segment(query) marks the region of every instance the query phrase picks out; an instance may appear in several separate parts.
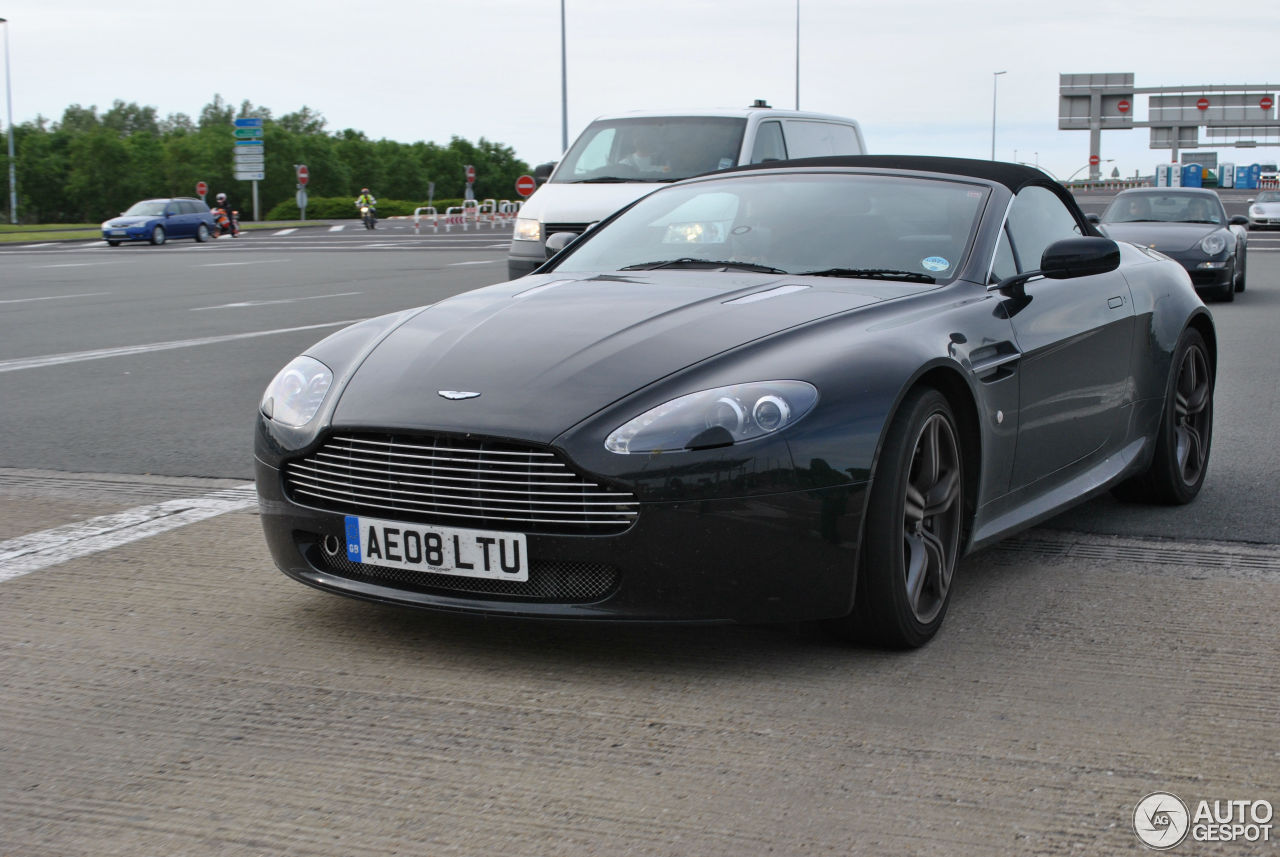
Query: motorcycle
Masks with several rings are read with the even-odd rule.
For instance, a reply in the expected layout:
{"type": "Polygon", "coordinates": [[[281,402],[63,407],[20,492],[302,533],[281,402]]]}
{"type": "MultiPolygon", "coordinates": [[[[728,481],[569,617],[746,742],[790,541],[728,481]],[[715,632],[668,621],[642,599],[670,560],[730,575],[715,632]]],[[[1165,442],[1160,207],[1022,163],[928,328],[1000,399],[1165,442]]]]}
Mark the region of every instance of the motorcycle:
{"type": "Polygon", "coordinates": [[[229,214],[224,208],[216,207],[210,210],[215,222],[214,237],[219,237],[229,232],[232,237],[237,237],[239,233],[238,220],[238,211],[231,211],[229,214]]]}
{"type": "Polygon", "coordinates": [[[376,219],[376,211],[371,205],[359,205],[361,218],[365,227],[370,230],[375,229],[376,219]]]}

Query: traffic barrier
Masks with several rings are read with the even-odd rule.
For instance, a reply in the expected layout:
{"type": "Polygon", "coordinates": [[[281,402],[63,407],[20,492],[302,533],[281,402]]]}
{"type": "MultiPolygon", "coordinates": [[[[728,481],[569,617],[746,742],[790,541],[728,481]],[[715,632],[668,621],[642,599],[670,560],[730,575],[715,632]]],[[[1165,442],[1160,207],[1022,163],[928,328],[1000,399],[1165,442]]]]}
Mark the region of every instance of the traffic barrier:
{"type": "Polygon", "coordinates": [[[447,208],[443,220],[446,232],[451,232],[452,225],[460,225],[466,231],[469,223],[466,211],[466,205],[462,206],[452,206],[447,208]]]}
{"type": "Polygon", "coordinates": [[[1069,190],[1073,192],[1106,191],[1117,191],[1132,188],[1152,186],[1151,181],[1144,179],[1110,179],[1110,180],[1071,182],[1066,185],[1069,190]]]}
{"type": "Polygon", "coordinates": [[[1280,179],[1260,179],[1258,183],[1258,189],[1280,189],[1280,179]]]}
{"type": "Polygon", "coordinates": [[[430,220],[429,225],[432,229],[434,233],[438,233],[439,225],[439,216],[434,205],[415,208],[413,217],[415,234],[420,234],[421,220],[430,220]]]}

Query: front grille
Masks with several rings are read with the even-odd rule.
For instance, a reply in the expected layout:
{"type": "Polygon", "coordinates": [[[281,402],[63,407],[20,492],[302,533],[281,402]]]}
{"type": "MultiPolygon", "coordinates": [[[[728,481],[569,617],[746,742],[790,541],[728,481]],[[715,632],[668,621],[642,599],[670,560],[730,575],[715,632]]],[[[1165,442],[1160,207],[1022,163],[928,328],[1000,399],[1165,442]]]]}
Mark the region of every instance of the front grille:
{"type": "Polygon", "coordinates": [[[593,563],[531,560],[528,581],[515,581],[475,578],[429,573],[350,562],[344,554],[330,555],[314,547],[309,555],[317,566],[339,577],[389,586],[403,590],[426,593],[463,594],[559,603],[589,603],[603,599],[617,587],[619,576],[617,570],[610,566],[593,563]]]}
{"type": "Polygon", "coordinates": [[[1223,281],[1225,274],[1224,269],[1205,269],[1201,270],[1192,270],[1189,272],[1194,287],[1216,285],[1223,281]]]}
{"type": "Polygon", "coordinates": [[[576,474],[555,452],[510,442],[451,436],[419,435],[343,435],[332,437],[311,456],[285,464],[285,490],[290,499],[300,504],[343,514],[388,517],[409,522],[548,534],[607,535],[623,532],[635,521],[639,504],[632,493],[609,488],[576,474]]]}
{"type": "Polygon", "coordinates": [[[589,223],[544,223],[543,227],[545,236],[560,232],[579,234],[584,233],[588,227],[589,223]]]}

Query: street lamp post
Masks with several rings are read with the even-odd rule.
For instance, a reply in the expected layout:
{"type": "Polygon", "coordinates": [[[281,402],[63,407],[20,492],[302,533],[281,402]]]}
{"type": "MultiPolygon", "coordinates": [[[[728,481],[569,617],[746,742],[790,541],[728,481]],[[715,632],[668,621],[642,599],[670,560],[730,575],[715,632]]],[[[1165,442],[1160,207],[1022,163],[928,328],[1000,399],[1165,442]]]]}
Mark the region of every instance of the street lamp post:
{"type": "Polygon", "coordinates": [[[567,117],[567,62],[565,16],[565,0],[561,0],[560,8],[561,16],[561,43],[562,87],[562,153],[567,151],[568,142],[567,135],[568,130],[567,117]]]}
{"type": "Polygon", "coordinates": [[[4,24],[5,36],[5,67],[6,87],[7,119],[6,123],[8,152],[8,176],[10,195],[10,218],[12,224],[17,224],[17,203],[14,140],[12,114],[11,78],[10,74],[8,28],[7,18],[0,18],[0,24],[4,24]]]}
{"type": "Polygon", "coordinates": [[[992,120],[991,149],[991,160],[995,160],[996,115],[998,77],[1007,73],[1006,71],[993,72],[993,97],[992,120]]]}

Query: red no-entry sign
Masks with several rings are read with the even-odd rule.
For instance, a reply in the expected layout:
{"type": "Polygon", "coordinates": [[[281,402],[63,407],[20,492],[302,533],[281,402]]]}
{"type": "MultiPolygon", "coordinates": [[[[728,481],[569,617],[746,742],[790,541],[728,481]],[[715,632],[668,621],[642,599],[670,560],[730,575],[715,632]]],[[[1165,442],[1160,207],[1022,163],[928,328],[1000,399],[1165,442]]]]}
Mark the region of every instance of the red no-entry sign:
{"type": "Polygon", "coordinates": [[[299,165],[297,168],[297,179],[298,183],[304,186],[309,182],[309,171],[307,165],[299,165]]]}
{"type": "Polygon", "coordinates": [[[1121,114],[1128,113],[1131,108],[1131,103],[1126,99],[1121,99],[1117,104],[1117,108],[1121,114]]]}
{"type": "Polygon", "coordinates": [[[198,181],[196,187],[197,195],[203,199],[207,195],[208,189],[207,183],[203,181],[198,181]]]}
{"type": "Polygon", "coordinates": [[[1205,111],[1208,109],[1210,103],[1208,99],[1202,97],[1196,102],[1196,106],[1198,110],[1205,111]]]}
{"type": "Polygon", "coordinates": [[[474,183],[476,178],[476,172],[474,166],[470,165],[465,166],[466,183],[474,183]]]}
{"type": "Polygon", "coordinates": [[[1098,165],[1100,162],[1100,156],[1096,155],[1091,155],[1089,158],[1089,165],[1098,165]]]}
{"type": "Polygon", "coordinates": [[[533,193],[536,187],[535,179],[529,175],[522,175],[517,180],[515,186],[517,193],[523,197],[528,197],[533,193]]]}
{"type": "Polygon", "coordinates": [[[1261,109],[1269,111],[1273,106],[1273,99],[1269,96],[1263,96],[1258,103],[1261,109]]]}

